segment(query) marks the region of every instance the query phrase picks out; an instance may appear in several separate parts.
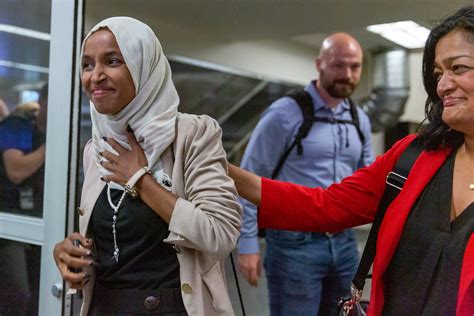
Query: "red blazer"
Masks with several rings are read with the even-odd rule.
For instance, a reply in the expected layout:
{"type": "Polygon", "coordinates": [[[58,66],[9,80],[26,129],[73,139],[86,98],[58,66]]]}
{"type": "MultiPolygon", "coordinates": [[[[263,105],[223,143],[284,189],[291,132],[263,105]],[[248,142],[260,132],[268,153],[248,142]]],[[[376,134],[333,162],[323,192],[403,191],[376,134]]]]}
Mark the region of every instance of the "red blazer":
{"type": "MultiPolygon", "coordinates": [[[[262,178],[262,198],[258,216],[259,228],[265,228],[304,231],[339,231],[345,228],[366,224],[372,222],[385,187],[386,176],[392,169],[400,156],[416,135],[410,135],[395,144],[391,149],[381,156],[372,164],[355,172],[352,176],[346,178],[339,184],[332,185],[326,190],[319,188],[308,188],[303,186],[262,178]]],[[[382,311],[384,302],[384,288],[383,275],[389,264],[400,239],[408,215],[413,205],[425,187],[446,159],[448,151],[441,150],[433,152],[422,152],[413,166],[403,189],[388,208],[377,239],[376,254],[373,266],[372,288],[370,299],[369,315],[380,315],[382,311]]],[[[458,289],[457,316],[474,316],[474,235],[470,236],[463,258],[460,283],[458,289]]]]}

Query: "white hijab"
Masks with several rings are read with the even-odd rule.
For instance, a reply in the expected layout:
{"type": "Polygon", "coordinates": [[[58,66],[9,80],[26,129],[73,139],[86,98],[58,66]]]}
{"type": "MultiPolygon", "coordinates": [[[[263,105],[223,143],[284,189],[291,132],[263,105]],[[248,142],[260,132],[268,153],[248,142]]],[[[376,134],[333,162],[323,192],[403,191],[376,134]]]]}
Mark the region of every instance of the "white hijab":
{"type": "Polygon", "coordinates": [[[118,113],[114,115],[104,115],[97,112],[93,103],[91,101],[92,134],[97,164],[102,175],[111,174],[99,164],[100,159],[99,152],[106,150],[116,153],[111,146],[103,141],[103,137],[113,138],[126,148],[130,149],[126,136],[128,124],[133,130],[136,138],[146,155],[150,169],[154,171],[161,168],[160,156],[173,141],[175,137],[175,123],[179,101],[178,95],[171,78],[171,71],[168,61],[164,55],[159,41],[153,31],[145,24],[135,19],[127,17],[113,17],[102,21],[92,28],[83,41],[82,50],[84,49],[84,44],[90,35],[102,28],[107,28],[114,35],[134,83],[136,95],[133,100],[118,113]]]}

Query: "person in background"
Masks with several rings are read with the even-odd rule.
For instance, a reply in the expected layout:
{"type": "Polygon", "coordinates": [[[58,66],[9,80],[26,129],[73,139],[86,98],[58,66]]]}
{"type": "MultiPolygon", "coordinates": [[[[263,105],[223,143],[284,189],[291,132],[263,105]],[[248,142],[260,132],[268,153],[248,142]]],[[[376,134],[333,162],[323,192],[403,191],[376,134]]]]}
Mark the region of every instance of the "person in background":
{"type": "Polygon", "coordinates": [[[166,315],[233,315],[232,306],[228,295],[223,262],[235,246],[239,235],[241,212],[233,182],[227,175],[226,155],[221,142],[222,133],[216,121],[207,116],[199,116],[177,113],[179,98],[172,81],[170,66],[154,33],[147,25],[135,19],[126,17],[113,17],[98,23],[89,33],[83,42],[81,58],[81,80],[83,88],[91,101],[92,137],[84,149],[84,179],[80,207],[79,230],[56,244],[53,255],[61,275],[72,289],[83,289],[82,315],[152,314],[166,315]]]}
{"type": "MultiPolygon", "coordinates": [[[[358,42],[347,33],[334,33],[323,41],[316,64],[320,79],[311,81],[304,89],[310,96],[316,117],[332,120],[346,120],[333,123],[315,121],[307,137],[302,140],[303,154],[299,154],[296,149],[291,151],[276,179],[310,186],[328,187],[373,161],[374,157],[371,144],[371,127],[368,117],[361,109],[357,108],[359,124],[347,124],[353,119],[349,97],[357,86],[361,77],[363,52],[358,42]],[[363,135],[363,140],[359,135],[360,131],[363,135]]],[[[268,282],[271,315],[325,315],[335,312],[336,303],[343,295],[347,295],[351,280],[357,268],[359,257],[353,231],[349,229],[332,232],[296,232],[268,229],[265,235],[267,245],[264,262],[265,271],[268,282]]],[[[277,100],[264,112],[251,137],[240,166],[261,176],[271,177],[281,157],[294,140],[303,119],[302,112],[293,98],[286,96],[277,100]]],[[[238,261],[241,272],[251,285],[256,286],[261,273],[261,257],[257,232],[257,209],[251,204],[242,199],[244,213],[241,234],[238,244],[238,261]]]]}
{"type": "Polygon", "coordinates": [[[423,61],[423,76],[425,89],[428,95],[425,107],[427,125],[422,125],[419,134],[410,135],[400,141],[368,167],[359,170],[339,183],[328,188],[318,187],[314,188],[263,178],[231,165],[228,172],[235,181],[240,195],[260,207],[258,217],[260,227],[264,228],[315,231],[335,231],[372,222],[386,185],[386,179],[400,156],[413,141],[418,141],[424,150],[415,162],[401,191],[388,208],[379,230],[372,277],[369,315],[443,315],[472,316],[474,312],[474,36],[474,5],[468,5],[444,20],[431,31],[425,47],[423,61]]]}
{"type": "Polygon", "coordinates": [[[48,85],[44,85],[40,93],[39,100],[39,110],[36,103],[32,106],[21,105],[17,108],[6,118],[0,123],[0,204],[3,208],[13,212],[19,212],[24,215],[41,216],[43,203],[43,188],[44,170],[46,125],[47,111],[48,85]],[[25,108],[33,108],[38,109],[32,112],[28,111],[25,112],[25,108]]]}
{"type": "MultiPolygon", "coordinates": [[[[21,104],[8,116],[0,122],[0,212],[5,212],[38,217],[42,215],[45,150],[46,117],[47,111],[48,85],[43,85],[39,95],[39,103],[34,102],[21,104]]],[[[39,280],[41,247],[35,245],[0,239],[0,282],[2,289],[0,296],[0,314],[4,312],[16,315],[33,315],[38,309],[39,280]]]]}
{"type": "Polygon", "coordinates": [[[14,109],[12,114],[15,114],[27,117],[31,117],[34,118],[39,114],[41,106],[36,102],[25,102],[17,105],[14,109]]]}

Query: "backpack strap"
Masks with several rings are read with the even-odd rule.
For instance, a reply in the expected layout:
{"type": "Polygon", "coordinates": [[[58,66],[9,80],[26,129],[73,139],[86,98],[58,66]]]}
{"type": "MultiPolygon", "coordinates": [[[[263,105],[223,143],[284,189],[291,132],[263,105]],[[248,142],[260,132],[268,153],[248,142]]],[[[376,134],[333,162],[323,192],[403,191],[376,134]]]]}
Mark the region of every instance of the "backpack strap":
{"type": "Polygon", "coordinates": [[[291,144],[280,158],[272,174],[271,178],[275,179],[279,173],[289,154],[296,145],[297,147],[297,152],[300,156],[303,152],[302,140],[307,136],[313,124],[314,120],[314,108],[311,95],[302,88],[297,88],[290,91],[285,95],[295,100],[299,107],[302,113],[303,117],[303,121],[299,128],[294,140],[292,144],[291,144]]]}
{"type": "Polygon", "coordinates": [[[365,144],[365,137],[360,127],[360,123],[357,107],[351,99],[349,97],[348,102],[349,100],[350,109],[350,113],[353,121],[353,125],[355,126],[359,137],[362,144],[365,144]]]}
{"type": "Polygon", "coordinates": [[[358,269],[352,283],[356,291],[362,292],[369,271],[374,259],[376,250],[376,243],[379,229],[385,214],[388,207],[402,189],[410,171],[414,163],[417,159],[419,155],[424,149],[420,140],[417,138],[412,141],[399,158],[394,168],[387,176],[385,191],[384,192],[376,213],[373,224],[368,237],[358,269]]]}
{"type": "MultiPolygon", "coordinates": [[[[363,145],[365,142],[365,137],[360,127],[359,115],[358,114],[357,107],[350,98],[349,100],[350,112],[352,120],[344,120],[322,117],[315,117],[314,112],[314,108],[312,98],[310,94],[302,88],[296,88],[289,91],[285,96],[289,97],[295,100],[302,113],[303,121],[299,128],[294,140],[280,158],[271,176],[272,180],[276,178],[293,148],[296,146],[298,155],[303,155],[302,139],[306,138],[314,122],[316,121],[333,124],[350,124],[354,125],[356,129],[361,142],[363,145]]],[[[363,152],[362,150],[361,157],[363,152]]]]}
{"type": "Polygon", "coordinates": [[[362,131],[360,127],[359,115],[358,114],[357,107],[350,98],[348,100],[350,108],[349,109],[352,120],[334,119],[336,118],[328,117],[314,117],[314,121],[322,122],[326,123],[335,124],[349,124],[354,125],[358,134],[361,144],[365,144],[365,136],[362,131]]]}
{"type": "Polygon", "coordinates": [[[297,151],[298,155],[302,155],[303,151],[303,147],[301,143],[304,138],[306,138],[313,124],[314,120],[314,107],[311,95],[303,89],[301,88],[299,89],[294,89],[287,93],[287,96],[294,99],[298,105],[302,113],[303,121],[299,128],[297,133],[295,137],[294,143],[297,147],[297,151]]]}

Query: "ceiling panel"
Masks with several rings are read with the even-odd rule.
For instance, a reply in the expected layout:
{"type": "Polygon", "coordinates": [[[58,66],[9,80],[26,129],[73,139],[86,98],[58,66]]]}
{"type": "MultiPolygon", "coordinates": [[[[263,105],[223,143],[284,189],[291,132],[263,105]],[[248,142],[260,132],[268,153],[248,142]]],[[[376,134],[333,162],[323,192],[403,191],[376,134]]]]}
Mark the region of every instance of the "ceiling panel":
{"type": "Polygon", "coordinates": [[[366,25],[404,20],[413,20],[424,26],[431,27],[438,19],[453,12],[461,6],[473,2],[464,0],[311,0],[166,0],[89,0],[86,5],[87,15],[91,25],[107,16],[124,15],[133,16],[143,20],[157,30],[164,25],[172,25],[202,33],[211,34],[216,38],[229,41],[240,41],[264,39],[294,40],[301,44],[313,47],[312,35],[320,42],[321,36],[337,31],[344,31],[356,35],[366,49],[382,46],[395,46],[389,42],[365,31],[366,25]]]}

